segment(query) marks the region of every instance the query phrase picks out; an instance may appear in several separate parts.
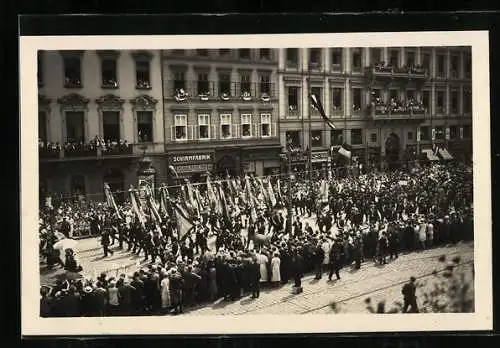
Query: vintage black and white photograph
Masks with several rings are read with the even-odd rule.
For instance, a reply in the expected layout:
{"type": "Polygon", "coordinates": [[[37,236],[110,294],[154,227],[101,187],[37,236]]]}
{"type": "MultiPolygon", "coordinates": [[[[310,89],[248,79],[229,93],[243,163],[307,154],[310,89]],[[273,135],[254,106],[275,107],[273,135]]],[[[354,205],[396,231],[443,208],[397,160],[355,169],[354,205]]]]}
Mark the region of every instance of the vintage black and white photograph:
{"type": "Polygon", "coordinates": [[[33,49],[32,89],[37,91],[32,110],[22,112],[22,124],[35,128],[21,140],[30,143],[33,192],[23,192],[23,200],[29,200],[36,225],[23,228],[23,258],[33,258],[30,281],[21,287],[35,297],[32,315],[40,320],[90,317],[102,323],[107,319],[159,318],[189,323],[200,318],[243,317],[306,315],[328,316],[337,323],[347,314],[365,315],[368,322],[380,314],[400,314],[397,320],[425,320],[426,315],[478,312],[478,254],[489,256],[491,227],[477,218],[477,190],[488,187],[489,166],[482,173],[483,186],[476,188],[481,151],[489,151],[477,137],[489,138],[489,123],[488,105],[488,80],[475,82],[489,67],[476,67],[472,38],[455,33],[436,45],[420,33],[415,43],[402,32],[400,40],[357,37],[359,42],[336,39],[310,42],[276,38],[274,48],[265,40],[198,41],[164,42],[132,41],[130,47],[118,47],[113,43],[92,46],[76,40],[56,47],[41,40],[33,49]],[[483,84],[482,94],[474,99],[476,85],[483,84]]]}

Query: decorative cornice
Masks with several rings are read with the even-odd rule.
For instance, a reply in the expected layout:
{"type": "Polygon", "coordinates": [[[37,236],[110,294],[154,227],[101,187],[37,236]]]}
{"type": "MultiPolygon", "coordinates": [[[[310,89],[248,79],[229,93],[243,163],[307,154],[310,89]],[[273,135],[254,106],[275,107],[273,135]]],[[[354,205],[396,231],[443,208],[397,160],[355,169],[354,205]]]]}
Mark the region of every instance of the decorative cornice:
{"type": "Polygon", "coordinates": [[[70,107],[86,107],[90,100],[81,95],[77,93],[72,93],[57,99],[57,101],[61,106],[70,107]]]}
{"type": "Polygon", "coordinates": [[[135,51],[131,53],[132,56],[134,60],[151,60],[153,56],[153,55],[151,52],[143,50],[139,50],[141,51],[135,51]]]}
{"type": "Polygon", "coordinates": [[[124,104],[125,100],[115,95],[111,94],[107,94],[102,96],[95,100],[95,101],[101,109],[102,108],[111,108],[122,109],[124,104]]]}
{"type": "Polygon", "coordinates": [[[184,71],[188,69],[188,65],[187,64],[179,63],[173,63],[169,65],[169,68],[172,70],[180,70],[184,71]]]}
{"type": "Polygon", "coordinates": [[[42,94],[38,94],[38,103],[39,107],[48,107],[50,104],[52,100],[52,99],[49,98],[42,94]]]}
{"type": "Polygon", "coordinates": [[[102,59],[116,59],[119,57],[120,53],[120,51],[114,50],[99,50],[101,51],[97,51],[97,55],[102,59]]]}
{"type": "Polygon", "coordinates": [[[61,50],[60,53],[63,57],[72,58],[80,58],[83,56],[84,52],[83,50],[61,50]]]}
{"type": "Polygon", "coordinates": [[[158,102],[158,100],[148,95],[142,95],[130,100],[130,102],[134,108],[152,109],[155,109],[156,105],[158,102]]]}

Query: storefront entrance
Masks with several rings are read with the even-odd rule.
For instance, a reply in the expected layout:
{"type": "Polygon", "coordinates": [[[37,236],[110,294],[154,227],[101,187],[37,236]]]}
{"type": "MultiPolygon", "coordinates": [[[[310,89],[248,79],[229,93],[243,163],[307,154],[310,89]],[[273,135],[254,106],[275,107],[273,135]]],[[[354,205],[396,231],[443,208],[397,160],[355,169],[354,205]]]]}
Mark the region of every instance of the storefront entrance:
{"type": "Polygon", "coordinates": [[[235,161],[234,161],[233,157],[226,155],[222,157],[221,157],[217,163],[216,168],[216,174],[220,177],[225,177],[228,175],[232,176],[236,176],[238,173],[235,161]]]}
{"type": "Polygon", "coordinates": [[[385,142],[385,149],[387,164],[389,169],[395,169],[401,166],[400,154],[401,150],[401,146],[400,139],[398,135],[394,133],[390,133],[387,138],[385,142]]]}

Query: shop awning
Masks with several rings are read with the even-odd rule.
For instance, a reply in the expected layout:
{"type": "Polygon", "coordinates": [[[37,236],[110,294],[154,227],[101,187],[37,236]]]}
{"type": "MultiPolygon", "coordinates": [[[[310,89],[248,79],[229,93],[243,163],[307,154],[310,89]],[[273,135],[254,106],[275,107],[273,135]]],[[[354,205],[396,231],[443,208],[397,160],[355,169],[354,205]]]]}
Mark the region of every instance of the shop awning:
{"type": "Polygon", "coordinates": [[[438,151],[439,155],[445,160],[452,160],[453,158],[446,148],[440,148],[438,151]]]}
{"type": "Polygon", "coordinates": [[[426,155],[428,160],[433,161],[439,161],[439,159],[435,154],[434,156],[433,150],[429,149],[422,150],[426,155]]]}

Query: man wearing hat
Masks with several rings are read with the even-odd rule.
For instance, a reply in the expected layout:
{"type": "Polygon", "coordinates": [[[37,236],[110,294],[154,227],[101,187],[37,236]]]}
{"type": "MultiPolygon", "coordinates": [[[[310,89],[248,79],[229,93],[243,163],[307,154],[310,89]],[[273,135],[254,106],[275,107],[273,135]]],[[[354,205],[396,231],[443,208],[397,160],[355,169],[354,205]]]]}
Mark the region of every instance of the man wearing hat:
{"type": "Polygon", "coordinates": [[[419,312],[416,300],[416,278],[412,276],[411,278],[410,276],[410,281],[404,285],[402,289],[402,293],[404,298],[403,311],[403,313],[407,313],[409,309],[410,314],[411,313],[417,313],[419,312]]]}

